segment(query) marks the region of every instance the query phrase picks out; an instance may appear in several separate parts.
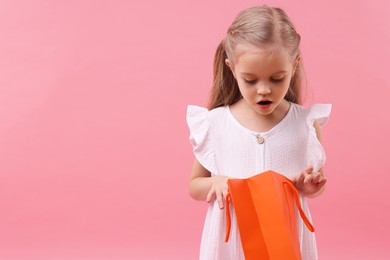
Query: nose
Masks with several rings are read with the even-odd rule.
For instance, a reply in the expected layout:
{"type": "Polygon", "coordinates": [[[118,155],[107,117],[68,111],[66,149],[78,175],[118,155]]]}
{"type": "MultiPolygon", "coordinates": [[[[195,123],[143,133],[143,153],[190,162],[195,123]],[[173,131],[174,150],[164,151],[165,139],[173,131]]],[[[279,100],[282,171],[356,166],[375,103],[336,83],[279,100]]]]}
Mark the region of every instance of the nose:
{"type": "Polygon", "coordinates": [[[257,94],[260,95],[267,95],[271,93],[271,89],[267,84],[261,83],[257,86],[257,94]]]}

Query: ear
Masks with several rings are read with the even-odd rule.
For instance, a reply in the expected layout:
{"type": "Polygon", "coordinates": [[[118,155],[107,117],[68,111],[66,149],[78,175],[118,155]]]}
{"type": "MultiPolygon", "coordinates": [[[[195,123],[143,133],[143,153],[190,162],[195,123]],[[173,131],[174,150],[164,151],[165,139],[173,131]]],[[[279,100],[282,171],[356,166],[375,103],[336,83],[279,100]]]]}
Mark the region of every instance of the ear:
{"type": "Polygon", "coordinates": [[[232,73],[234,77],[235,78],[236,78],[236,74],[235,73],[233,64],[229,59],[225,59],[225,64],[228,66],[232,73]]]}

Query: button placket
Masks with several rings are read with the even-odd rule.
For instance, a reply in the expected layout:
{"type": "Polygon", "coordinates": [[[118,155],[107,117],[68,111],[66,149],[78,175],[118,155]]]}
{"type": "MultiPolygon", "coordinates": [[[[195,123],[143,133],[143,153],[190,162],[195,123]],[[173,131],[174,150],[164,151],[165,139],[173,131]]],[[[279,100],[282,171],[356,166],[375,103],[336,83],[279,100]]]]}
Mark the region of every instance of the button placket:
{"type": "Polygon", "coordinates": [[[255,133],[256,141],[257,141],[256,156],[256,171],[260,172],[259,173],[264,171],[265,169],[265,152],[266,146],[265,141],[265,137],[263,136],[259,133],[255,133]]]}

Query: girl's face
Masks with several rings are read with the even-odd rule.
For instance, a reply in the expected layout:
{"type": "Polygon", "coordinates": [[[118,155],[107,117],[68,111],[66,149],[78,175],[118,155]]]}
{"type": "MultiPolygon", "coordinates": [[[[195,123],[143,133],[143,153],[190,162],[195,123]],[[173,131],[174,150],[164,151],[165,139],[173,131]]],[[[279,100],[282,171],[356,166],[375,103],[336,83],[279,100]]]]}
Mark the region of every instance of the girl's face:
{"type": "Polygon", "coordinates": [[[284,98],[289,88],[290,82],[299,60],[292,61],[290,55],[282,48],[276,50],[270,51],[266,49],[254,48],[249,49],[238,45],[235,51],[236,56],[234,63],[227,59],[226,62],[232,71],[238,83],[239,89],[246,104],[258,114],[266,116],[271,114],[278,109],[286,108],[287,101],[284,98]],[[284,105],[279,107],[280,103],[284,105]]]}

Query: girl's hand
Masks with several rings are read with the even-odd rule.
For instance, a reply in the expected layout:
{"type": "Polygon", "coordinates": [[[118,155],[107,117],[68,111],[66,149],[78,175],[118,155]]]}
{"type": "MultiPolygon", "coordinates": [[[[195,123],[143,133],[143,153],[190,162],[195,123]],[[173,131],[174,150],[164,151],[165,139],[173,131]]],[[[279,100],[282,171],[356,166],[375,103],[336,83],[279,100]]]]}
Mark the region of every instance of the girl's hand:
{"type": "Polygon", "coordinates": [[[210,189],[207,195],[206,202],[210,203],[211,202],[215,199],[216,199],[220,209],[224,209],[224,204],[225,198],[228,192],[228,187],[227,182],[229,178],[226,176],[222,176],[216,175],[218,176],[214,176],[210,177],[211,179],[212,184],[210,189]]]}
{"type": "Polygon", "coordinates": [[[295,185],[298,190],[306,196],[309,197],[314,197],[318,195],[323,191],[325,183],[327,182],[327,180],[323,175],[321,171],[315,172],[313,172],[313,167],[311,166],[304,171],[295,179],[293,180],[295,185]]]}

